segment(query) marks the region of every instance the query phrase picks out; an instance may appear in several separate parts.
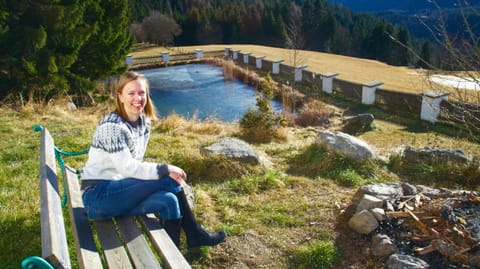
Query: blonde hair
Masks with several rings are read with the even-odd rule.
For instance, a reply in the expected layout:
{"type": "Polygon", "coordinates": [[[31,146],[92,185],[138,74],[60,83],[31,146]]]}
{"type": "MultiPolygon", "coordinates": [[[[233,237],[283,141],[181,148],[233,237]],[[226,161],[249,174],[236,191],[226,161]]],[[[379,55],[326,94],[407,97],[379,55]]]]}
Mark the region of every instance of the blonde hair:
{"type": "Polygon", "coordinates": [[[142,74],[138,73],[134,71],[127,71],[120,76],[116,91],[116,113],[120,115],[123,119],[129,119],[123,105],[122,104],[119,99],[119,95],[121,95],[125,85],[132,81],[136,80],[140,80],[143,84],[145,88],[146,92],[146,102],[144,110],[145,115],[152,120],[157,120],[156,111],[154,106],[151,100],[150,93],[150,87],[147,78],[142,74]]]}

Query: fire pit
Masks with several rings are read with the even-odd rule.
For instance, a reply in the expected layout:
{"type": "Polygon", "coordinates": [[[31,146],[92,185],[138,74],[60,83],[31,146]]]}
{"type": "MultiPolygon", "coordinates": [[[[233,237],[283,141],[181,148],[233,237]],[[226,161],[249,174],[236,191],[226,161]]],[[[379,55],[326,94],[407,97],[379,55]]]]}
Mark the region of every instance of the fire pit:
{"type": "MultiPolygon", "coordinates": [[[[383,209],[385,213],[383,217],[377,217],[378,224],[375,229],[367,233],[371,235],[380,234],[389,238],[395,249],[395,253],[414,256],[429,264],[430,268],[480,268],[480,198],[476,192],[464,191],[437,190],[423,186],[413,186],[406,183],[363,186],[356,195],[360,205],[364,207],[367,202],[363,202],[361,197],[370,196],[376,197],[383,202],[383,209]]],[[[368,208],[369,211],[378,213],[378,208],[368,208]]],[[[361,212],[365,213],[366,209],[361,208],[361,212]]],[[[360,214],[358,209],[356,215],[360,214]]]]}

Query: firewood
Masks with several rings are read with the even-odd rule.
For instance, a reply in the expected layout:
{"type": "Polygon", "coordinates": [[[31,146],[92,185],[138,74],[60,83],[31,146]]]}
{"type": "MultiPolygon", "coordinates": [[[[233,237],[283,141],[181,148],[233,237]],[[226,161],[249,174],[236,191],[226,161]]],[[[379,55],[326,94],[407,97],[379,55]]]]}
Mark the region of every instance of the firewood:
{"type": "Polygon", "coordinates": [[[429,245],[425,247],[421,248],[418,247],[414,249],[415,252],[420,255],[424,255],[430,253],[437,250],[436,249],[432,244],[429,245]]]}
{"type": "Polygon", "coordinates": [[[422,222],[420,220],[414,213],[409,210],[407,210],[407,212],[413,219],[414,220],[417,227],[418,228],[425,234],[429,234],[430,232],[426,225],[422,222]]]}

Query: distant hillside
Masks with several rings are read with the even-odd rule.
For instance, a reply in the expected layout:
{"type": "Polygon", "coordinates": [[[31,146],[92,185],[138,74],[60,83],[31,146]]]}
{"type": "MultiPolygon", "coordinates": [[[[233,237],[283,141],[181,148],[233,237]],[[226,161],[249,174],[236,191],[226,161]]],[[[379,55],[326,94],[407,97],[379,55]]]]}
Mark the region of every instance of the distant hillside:
{"type": "MultiPolygon", "coordinates": [[[[421,10],[430,9],[436,9],[436,6],[432,2],[434,1],[424,0],[405,0],[401,1],[395,0],[328,0],[328,2],[339,4],[343,6],[351,9],[357,12],[367,12],[371,13],[387,11],[401,11],[411,13],[417,12],[421,10]]],[[[458,0],[435,0],[439,7],[447,9],[454,8],[458,7],[458,0]]],[[[480,2],[479,0],[469,0],[468,3],[473,6],[479,6],[480,2]]]]}
{"type": "Polygon", "coordinates": [[[359,12],[372,14],[398,26],[406,27],[413,38],[427,39],[435,43],[434,36],[438,37],[444,35],[439,30],[439,26],[440,16],[443,16],[446,28],[450,36],[455,36],[460,39],[464,38],[469,39],[466,35],[465,28],[466,28],[463,15],[464,13],[468,18],[468,23],[477,37],[480,36],[480,17],[479,13],[480,7],[480,0],[471,0],[461,1],[459,6],[459,0],[405,0],[401,1],[395,0],[328,0],[328,2],[338,4],[343,7],[348,8],[355,12],[359,12]],[[437,32],[431,32],[434,28],[437,32]],[[437,6],[432,2],[437,2],[437,6]]]}

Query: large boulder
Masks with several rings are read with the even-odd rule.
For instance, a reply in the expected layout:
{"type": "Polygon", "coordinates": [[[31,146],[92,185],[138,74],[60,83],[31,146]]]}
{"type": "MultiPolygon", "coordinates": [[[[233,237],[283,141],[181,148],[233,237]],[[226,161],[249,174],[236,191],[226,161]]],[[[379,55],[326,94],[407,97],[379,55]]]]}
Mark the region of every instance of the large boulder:
{"type": "Polygon", "coordinates": [[[333,151],[350,158],[354,160],[360,161],[365,160],[371,158],[376,158],[375,152],[366,142],[348,134],[342,132],[326,130],[319,133],[316,140],[316,143],[325,145],[329,150],[333,151]]]}
{"type": "Polygon", "coordinates": [[[234,138],[224,138],[224,139],[209,146],[204,148],[204,150],[210,153],[215,154],[221,155],[246,163],[255,164],[259,164],[259,159],[258,155],[249,144],[241,140],[234,138]]]}

